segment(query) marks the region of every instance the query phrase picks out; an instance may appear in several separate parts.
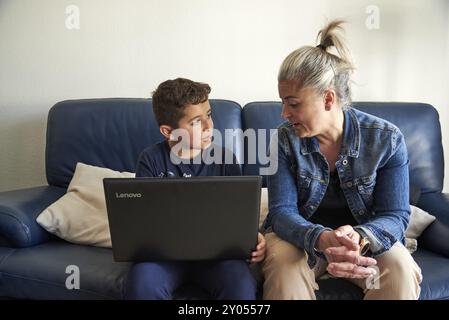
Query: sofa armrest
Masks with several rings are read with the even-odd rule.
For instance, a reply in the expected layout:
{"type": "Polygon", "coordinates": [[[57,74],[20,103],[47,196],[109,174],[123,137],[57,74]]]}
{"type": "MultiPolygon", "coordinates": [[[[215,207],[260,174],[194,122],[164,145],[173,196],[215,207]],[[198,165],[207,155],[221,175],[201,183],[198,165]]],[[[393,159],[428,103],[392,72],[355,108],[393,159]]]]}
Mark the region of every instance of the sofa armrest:
{"type": "Polygon", "coordinates": [[[424,210],[433,215],[441,222],[449,226],[449,193],[431,192],[433,193],[425,193],[420,196],[417,206],[424,210]]]}
{"type": "Polygon", "coordinates": [[[449,242],[446,240],[449,239],[449,194],[445,193],[428,193],[426,194],[422,194],[417,206],[433,215],[437,218],[432,224],[427,227],[418,239],[418,245],[423,248],[445,256],[449,258],[449,242]]]}
{"type": "Polygon", "coordinates": [[[449,241],[446,240],[449,239],[449,226],[440,222],[441,221],[436,220],[428,226],[418,239],[418,246],[442,255],[449,258],[449,241]]]}
{"type": "Polygon", "coordinates": [[[29,247],[50,240],[53,236],[40,226],[36,221],[37,216],[46,208],[55,201],[65,194],[66,189],[52,186],[43,186],[39,187],[18,190],[5,192],[0,192],[0,237],[2,246],[15,247],[29,247]]]}

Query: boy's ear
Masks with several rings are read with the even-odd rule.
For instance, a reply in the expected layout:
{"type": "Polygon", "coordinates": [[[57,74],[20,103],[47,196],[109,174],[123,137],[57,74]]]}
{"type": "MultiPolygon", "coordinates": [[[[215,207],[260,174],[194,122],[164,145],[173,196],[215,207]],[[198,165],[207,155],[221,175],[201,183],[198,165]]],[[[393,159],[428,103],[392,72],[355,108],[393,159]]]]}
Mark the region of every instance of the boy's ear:
{"type": "Polygon", "coordinates": [[[166,125],[161,125],[160,127],[160,131],[163,136],[167,139],[170,140],[171,134],[173,130],[174,129],[170,126],[166,125]]]}

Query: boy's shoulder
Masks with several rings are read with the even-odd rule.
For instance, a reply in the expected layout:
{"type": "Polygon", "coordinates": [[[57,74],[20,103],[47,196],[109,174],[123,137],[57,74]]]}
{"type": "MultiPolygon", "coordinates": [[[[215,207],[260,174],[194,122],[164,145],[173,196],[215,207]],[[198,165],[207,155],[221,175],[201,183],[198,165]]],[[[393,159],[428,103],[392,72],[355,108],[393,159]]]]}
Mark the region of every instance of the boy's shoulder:
{"type": "Polygon", "coordinates": [[[167,146],[167,142],[165,140],[158,143],[156,143],[145,148],[141,153],[139,158],[148,160],[149,159],[157,158],[165,154],[169,153],[169,150],[167,146]]]}

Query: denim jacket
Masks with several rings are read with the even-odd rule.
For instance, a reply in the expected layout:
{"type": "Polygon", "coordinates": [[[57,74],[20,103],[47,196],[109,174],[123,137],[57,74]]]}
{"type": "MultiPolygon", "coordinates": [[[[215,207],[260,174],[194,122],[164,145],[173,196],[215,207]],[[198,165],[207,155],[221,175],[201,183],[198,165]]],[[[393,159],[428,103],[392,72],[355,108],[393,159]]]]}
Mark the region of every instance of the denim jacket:
{"type": "MultiPolygon", "coordinates": [[[[409,199],[409,186],[408,155],[403,135],[397,127],[387,121],[349,107],[344,113],[344,126],[342,143],[338,160],[335,164],[343,191],[350,210],[358,225],[353,228],[371,240],[371,252],[376,256],[390,249],[395,242],[400,241],[404,244],[405,238],[404,233],[409,221],[410,212],[409,199]]],[[[281,238],[308,252],[308,264],[312,268],[320,255],[314,250],[317,239],[323,231],[329,228],[310,222],[310,218],[320,205],[329,183],[329,165],[320,150],[318,140],[314,137],[301,139],[296,134],[294,129],[286,121],[278,129],[278,170],[274,175],[268,176],[269,213],[263,227],[267,231],[273,231],[281,238]]]]}

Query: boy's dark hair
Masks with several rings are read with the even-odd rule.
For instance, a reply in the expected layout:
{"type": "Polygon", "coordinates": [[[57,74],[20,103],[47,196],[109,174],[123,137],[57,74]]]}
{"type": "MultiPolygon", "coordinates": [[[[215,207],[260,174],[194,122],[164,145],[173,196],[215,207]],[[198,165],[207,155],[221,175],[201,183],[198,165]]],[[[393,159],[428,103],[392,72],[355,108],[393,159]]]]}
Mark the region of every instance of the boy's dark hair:
{"type": "Polygon", "coordinates": [[[161,83],[153,93],[152,96],[153,111],[159,125],[168,125],[174,128],[178,128],[178,122],[184,115],[183,111],[187,105],[195,105],[206,101],[211,90],[210,86],[208,84],[197,82],[182,78],[178,78],[173,80],[168,80],[161,83]]]}

